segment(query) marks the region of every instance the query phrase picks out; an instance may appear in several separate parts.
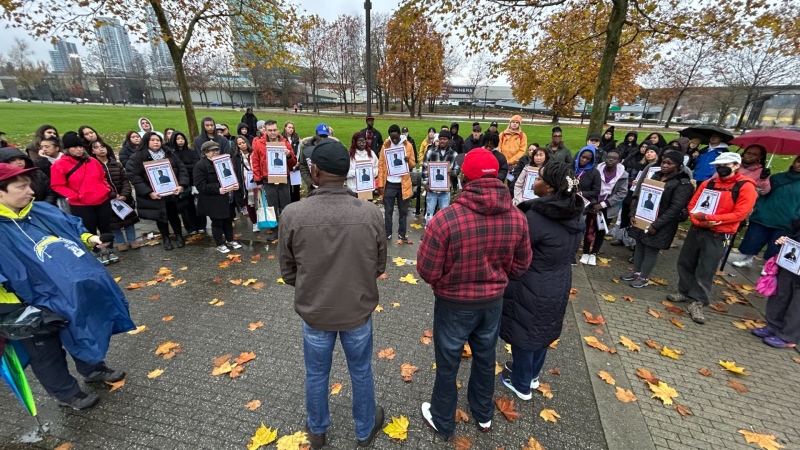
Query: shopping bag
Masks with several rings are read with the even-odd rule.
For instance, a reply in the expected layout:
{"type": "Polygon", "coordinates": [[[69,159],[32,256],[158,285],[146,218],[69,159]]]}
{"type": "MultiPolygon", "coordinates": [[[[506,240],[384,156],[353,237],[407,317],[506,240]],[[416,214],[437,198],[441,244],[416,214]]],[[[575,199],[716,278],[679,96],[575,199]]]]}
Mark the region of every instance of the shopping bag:
{"type": "Polygon", "coordinates": [[[262,188],[259,193],[260,193],[257,211],[257,225],[259,229],[265,229],[276,228],[278,225],[276,212],[274,207],[269,206],[265,192],[262,188]]]}

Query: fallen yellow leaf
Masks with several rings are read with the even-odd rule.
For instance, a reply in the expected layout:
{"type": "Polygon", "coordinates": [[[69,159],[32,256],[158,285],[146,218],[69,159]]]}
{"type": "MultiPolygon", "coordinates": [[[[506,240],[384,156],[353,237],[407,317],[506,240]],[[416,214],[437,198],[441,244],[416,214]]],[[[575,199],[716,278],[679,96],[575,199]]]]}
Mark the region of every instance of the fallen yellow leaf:
{"type": "Polygon", "coordinates": [[[560,340],[560,339],[561,338],[557,339],[551,343],[549,344],[549,348],[552,349],[556,349],[558,344],[560,340]]]}
{"type": "Polygon", "coordinates": [[[657,385],[648,382],[648,385],[653,394],[650,398],[657,398],[661,400],[665,405],[669,405],[673,404],[672,399],[679,396],[676,390],[670,387],[664,381],[659,381],[657,385]]]}
{"type": "Polygon", "coordinates": [[[615,379],[607,372],[605,371],[600,371],[598,374],[599,377],[607,383],[611,385],[615,385],[616,383],[615,379]]]}
{"type": "Polygon", "coordinates": [[[668,357],[674,359],[679,359],[679,355],[674,350],[670,349],[666,346],[664,346],[661,350],[660,355],[668,357]]]}
{"type": "Polygon", "coordinates": [[[119,282],[122,278],[123,277],[116,277],[114,278],[115,282],[119,282]]]}
{"type": "Polygon", "coordinates": [[[637,400],[636,396],[629,390],[626,390],[620,387],[616,387],[615,395],[621,402],[625,403],[635,401],[637,400]]]}
{"type": "Polygon", "coordinates": [[[278,280],[277,278],[277,283],[280,284],[285,284],[284,280],[282,279],[284,278],[279,278],[278,280]]]}
{"type": "Polygon", "coordinates": [[[219,300],[216,298],[214,298],[208,303],[212,305],[216,304],[219,300]]]}
{"type": "Polygon", "coordinates": [[[400,278],[400,281],[403,282],[416,285],[418,281],[413,275],[413,274],[410,273],[405,276],[400,278]]]}
{"type": "Polygon", "coordinates": [[[380,305],[377,305],[375,309],[375,312],[381,312],[385,309],[380,305]]]}
{"type": "Polygon", "coordinates": [[[777,450],[785,447],[776,441],[776,437],[774,435],[760,434],[753,432],[745,430],[737,430],[744,436],[747,443],[754,443],[758,445],[763,449],[768,450],[777,450]]]}
{"type": "Polygon", "coordinates": [[[129,330],[127,334],[133,335],[138,334],[147,330],[148,330],[147,326],[143,325],[136,327],[136,329],[130,331],[129,330]]]}
{"type": "Polygon", "coordinates": [[[391,302],[391,306],[394,308],[396,308],[400,306],[400,303],[398,302],[391,302]]]}
{"type": "Polygon", "coordinates": [[[252,284],[257,282],[257,279],[253,278],[251,278],[242,283],[243,286],[248,286],[252,284]]]}
{"type": "Polygon", "coordinates": [[[540,383],[539,387],[537,389],[543,396],[544,397],[548,399],[552,399],[553,395],[551,387],[548,383],[540,383]]]}
{"type": "Polygon", "coordinates": [[[609,302],[614,302],[616,301],[616,297],[610,294],[606,294],[601,296],[603,299],[609,302]]]}
{"type": "Polygon", "coordinates": [[[512,354],[512,349],[510,344],[505,344],[505,349],[508,354],[512,354]]]}
{"type": "Polygon", "coordinates": [[[407,437],[409,422],[406,417],[401,415],[399,418],[395,417],[392,417],[390,422],[382,429],[391,439],[405,440],[407,437]]]}
{"type": "Polygon", "coordinates": [[[223,301],[219,301],[214,304],[215,307],[220,307],[224,305],[226,303],[223,301]]]}
{"type": "MultiPolygon", "coordinates": [[[[277,434],[277,429],[274,430],[270,428],[268,428],[262,423],[260,427],[256,430],[255,434],[251,438],[250,442],[247,446],[248,450],[256,450],[261,447],[267,445],[271,443],[276,440],[277,434]]],[[[256,408],[252,408],[252,410],[256,408]]]]}
{"type": "Polygon", "coordinates": [[[176,280],[171,283],[171,286],[174,287],[181,285],[186,284],[186,280],[178,279],[180,280],[176,280]]]}
{"type": "Polygon", "coordinates": [[[378,352],[378,357],[382,359],[387,359],[392,360],[396,356],[392,347],[384,349],[383,349],[378,352]]]}
{"type": "Polygon", "coordinates": [[[148,374],[147,377],[151,379],[157,378],[157,377],[161,376],[164,372],[164,370],[160,369],[156,369],[148,374]]]}
{"type": "Polygon", "coordinates": [[[749,375],[745,368],[737,366],[735,362],[731,361],[724,361],[720,360],[719,363],[722,367],[731,372],[743,375],[749,375]]]}
{"type": "Polygon", "coordinates": [[[557,419],[560,419],[561,417],[557,412],[551,409],[543,409],[540,413],[540,417],[547,421],[554,423],[557,423],[557,419]]]}
{"type": "Polygon", "coordinates": [[[640,347],[636,344],[630,339],[622,335],[620,335],[620,343],[631,351],[640,351],[640,347]]]}
{"type": "Polygon", "coordinates": [[[532,437],[530,437],[528,442],[527,445],[521,447],[521,450],[545,450],[543,446],[537,440],[532,437]]]}
{"type": "Polygon", "coordinates": [[[212,371],[212,376],[218,376],[223,374],[230,373],[236,365],[236,363],[232,364],[228,361],[219,366],[214,368],[212,371]]]}
{"type": "Polygon", "coordinates": [[[399,257],[397,257],[393,259],[393,261],[396,265],[397,266],[404,266],[406,263],[406,259],[399,257]]]}
{"type": "Polygon", "coordinates": [[[179,346],[180,344],[170,341],[166,341],[158,346],[155,352],[155,354],[160,355],[166,354],[172,350],[174,348],[179,346]]]}
{"type": "Polygon", "coordinates": [[[260,400],[255,399],[253,400],[252,400],[246,404],[245,405],[246,409],[252,411],[259,408],[261,404],[260,400]]]}
{"type": "Polygon", "coordinates": [[[341,390],[343,386],[342,383],[337,383],[339,382],[332,384],[330,394],[333,395],[337,395],[341,390]]]}
{"type": "Polygon", "coordinates": [[[171,321],[174,317],[175,316],[166,316],[162,318],[162,321],[167,322],[171,321]]]}

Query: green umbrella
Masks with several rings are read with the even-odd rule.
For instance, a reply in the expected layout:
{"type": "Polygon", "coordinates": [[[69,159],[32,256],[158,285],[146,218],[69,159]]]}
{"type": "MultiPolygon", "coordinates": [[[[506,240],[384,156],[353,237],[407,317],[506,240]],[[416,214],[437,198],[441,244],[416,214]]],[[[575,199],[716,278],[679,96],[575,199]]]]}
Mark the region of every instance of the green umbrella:
{"type": "Polygon", "coordinates": [[[38,420],[36,407],[27,378],[24,373],[24,367],[27,363],[28,359],[27,354],[23,352],[20,356],[12,343],[8,343],[3,349],[2,358],[0,358],[0,375],[3,379],[10,387],[19,400],[32,416],[38,420]]]}

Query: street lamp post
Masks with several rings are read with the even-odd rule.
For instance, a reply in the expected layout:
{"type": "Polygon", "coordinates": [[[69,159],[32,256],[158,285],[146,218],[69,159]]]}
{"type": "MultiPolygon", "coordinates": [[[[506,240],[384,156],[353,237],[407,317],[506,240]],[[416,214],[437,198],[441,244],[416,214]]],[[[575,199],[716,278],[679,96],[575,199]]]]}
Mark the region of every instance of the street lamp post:
{"type": "Polygon", "coordinates": [[[371,116],[372,98],[372,91],[371,93],[372,84],[371,49],[371,25],[370,16],[371,4],[370,0],[365,0],[364,5],[366,16],[366,66],[367,70],[366,83],[366,112],[367,116],[371,116]]]}

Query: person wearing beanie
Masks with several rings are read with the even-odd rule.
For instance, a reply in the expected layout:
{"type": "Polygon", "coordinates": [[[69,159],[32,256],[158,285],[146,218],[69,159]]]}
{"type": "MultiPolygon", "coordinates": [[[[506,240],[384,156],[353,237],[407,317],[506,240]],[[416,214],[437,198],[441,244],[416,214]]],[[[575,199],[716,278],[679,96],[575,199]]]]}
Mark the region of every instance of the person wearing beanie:
{"type": "Polygon", "coordinates": [[[606,160],[597,167],[597,171],[600,175],[600,191],[597,201],[591,201],[587,208],[586,225],[586,231],[583,243],[583,255],[580,260],[581,264],[596,265],[596,258],[600,250],[609,227],[610,219],[614,220],[619,212],[620,206],[628,191],[627,173],[620,160],[620,154],[614,149],[606,155],[606,160]],[[605,229],[600,226],[601,217],[606,224],[605,229]]]}
{"type": "MultiPolygon", "coordinates": [[[[81,218],[84,226],[91,234],[111,234],[112,207],[110,202],[112,189],[106,176],[105,170],[99,161],[89,156],[78,133],[70,131],[64,134],[62,140],[65,155],[55,161],[51,167],[51,188],[60,195],[66,198],[72,214],[81,218]]],[[[97,249],[97,259],[106,266],[111,262],[105,250],[97,249]]]]}
{"type": "Polygon", "coordinates": [[[689,215],[692,223],[680,252],[677,265],[679,278],[678,292],[667,296],[668,300],[674,302],[688,302],[686,309],[693,321],[699,324],[706,323],[702,308],[709,305],[712,282],[731,236],[737,231],[741,223],[751,212],[758,196],[753,180],[736,173],[741,166],[741,156],[737,153],[725,151],[712,162],[719,179],[706,181],[699,185],[688,206],[689,215]],[[709,198],[713,195],[717,201],[712,205],[709,198]]]}
{"type": "Polygon", "coordinates": [[[364,134],[367,140],[367,145],[374,153],[379,153],[380,149],[384,142],[382,135],[378,129],[374,128],[374,124],[375,120],[373,116],[367,116],[365,120],[366,124],[365,128],[361,130],[361,133],[364,134]]]}
{"type": "Polygon", "coordinates": [[[605,151],[600,144],[602,139],[599,133],[590,133],[587,138],[586,145],[590,145],[594,147],[596,152],[595,156],[597,161],[605,161],[605,151]]]}
{"type": "Polygon", "coordinates": [[[456,174],[456,170],[455,160],[457,155],[450,143],[451,133],[445,129],[439,135],[438,146],[430,148],[423,157],[422,164],[422,179],[421,183],[426,191],[426,214],[425,216],[426,224],[430,221],[437,209],[441,210],[450,204],[450,191],[431,191],[429,185],[429,173],[428,166],[430,162],[448,162],[451,174],[444,174],[448,176],[456,174]]]}
{"type": "Polygon", "coordinates": [[[633,268],[619,279],[630,282],[630,287],[643,288],[649,285],[649,279],[658,257],[660,251],[665,251],[669,249],[677,232],[679,224],[687,218],[687,212],[686,207],[691,199],[694,189],[690,176],[681,169],[684,153],[676,150],[666,150],[661,157],[660,170],[653,175],[651,179],[665,184],[658,205],[656,220],[649,224],[645,230],[637,227],[637,220],[635,216],[639,202],[646,201],[653,203],[653,199],[643,199],[639,196],[631,205],[629,209],[629,221],[633,226],[629,227],[628,233],[636,242],[633,258],[633,268]]]}
{"type": "Polygon", "coordinates": [[[457,154],[461,154],[465,151],[464,146],[464,141],[463,137],[458,134],[459,130],[459,124],[456,122],[452,122],[450,126],[449,130],[451,134],[450,142],[457,154]]]}
{"type": "Polygon", "coordinates": [[[264,129],[266,121],[264,120],[258,120],[256,123],[256,134],[255,132],[256,137],[260,137],[264,135],[265,133],[265,129],[264,129]]]}
{"type": "MultiPolygon", "coordinates": [[[[401,131],[399,125],[393,124],[388,129],[389,137],[380,149],[379,156],[377,184],[379,195],[383,196],[383,200],[385,212],[385,231],[387,240],[391,240],[392,236],[394,207],[396,202],[399,214],[398,237],[397,244],[413,244],[408,238],[406,225],[408,208],[413,191],[410,172],[417,165],[413,149],[409,142],[401,140],[401,131]],[[388,161],[384,153],[385,149],[403,147],[406,155],[403,159],[410,173],[398,176],[389,176],[388,171],[388,161]]],[[[440,136],[446,131],[440,132],[440,136]]]]}
{"type": "Polygon", "coordinates": [[[424,421],[445,440],[449,440],[454,433],[456,404],[458,399],[457,378],[463,347],[469,341],[472,352],[472,369],[468,387],[470,408],[480,431],[490,432],[495,411],[493,400],[495,382],[496,346],[503,306],[503,295],[510,279],[521,276],[531,263],[532,253],[528,223],[523,213],[512,204],[509,190],[497,177],[499,166],[495,157],[486,149],[474,149],[465,155],[461,178],[463,190],[453,204],[436,214],[426,229],[417,253],[417,270],[421,278],[430,285],[434,293],[433,330],[437,371],[430,402],[424,402],[421,408],[424,421]]]}
{"type": "Polygon", "coordinates": [[[563,130],[558,126],[554,126],[551,131],[551,142],[550,142],[544,146],[551,154],[550,162],[563,162],[572,165],[573,163],[573,159],[571,151],[566,145],[563,140],[563,130]]]}
{"type": "MultiPolygon", "coordinates": [[[[303,354],[305,365],[306,422],[312,448],[322,448],[326,443],[326,430],[330,424],[328,383],[337,333],[344,351],[353,388],[352,409],[358,447],[369,446],[384,425],[384,409],[376,404],[373,372],[371,364],[373,349],[373,329],[372,314],[379,302],[378,278],[386,271],[387,243],[383,236],[383,221],[380,211],[371,202],[359,201],[344,184],[351,164],[349,152],[340,142],[326,138],[311,149],[311,175],[317,188],[304,200],[290,204],[285,209],[279,225],[278,257],[281,274],[286,284],[295,287],[294,304],[295,310],[302,320],[303,354]]],[[[390,134],[399,142],[400,128],[390,134]]]]}
{"type": "Polygon", "coordinates": [[[515,165],[520,158],[526,154],[527,146],[527,138],[525,134],[521,129],[521,116],[515,115],[510,119],[508,128],[499,134],[499,143],[498,148],[506,158],[508,164],[511,166],[515,165]]]}
{"type": "MultiPolygon", "coordinates": [[[[498,126],[498,122],[494,121],[492,121],[489,126],[487,130],[483,133],[483,139],[485,139],[487,135],[493,134],[499,136],[498,126]]],[[[483,147],[484,142],[482,141],[480,144],[481,147],[483,147]]]]}

